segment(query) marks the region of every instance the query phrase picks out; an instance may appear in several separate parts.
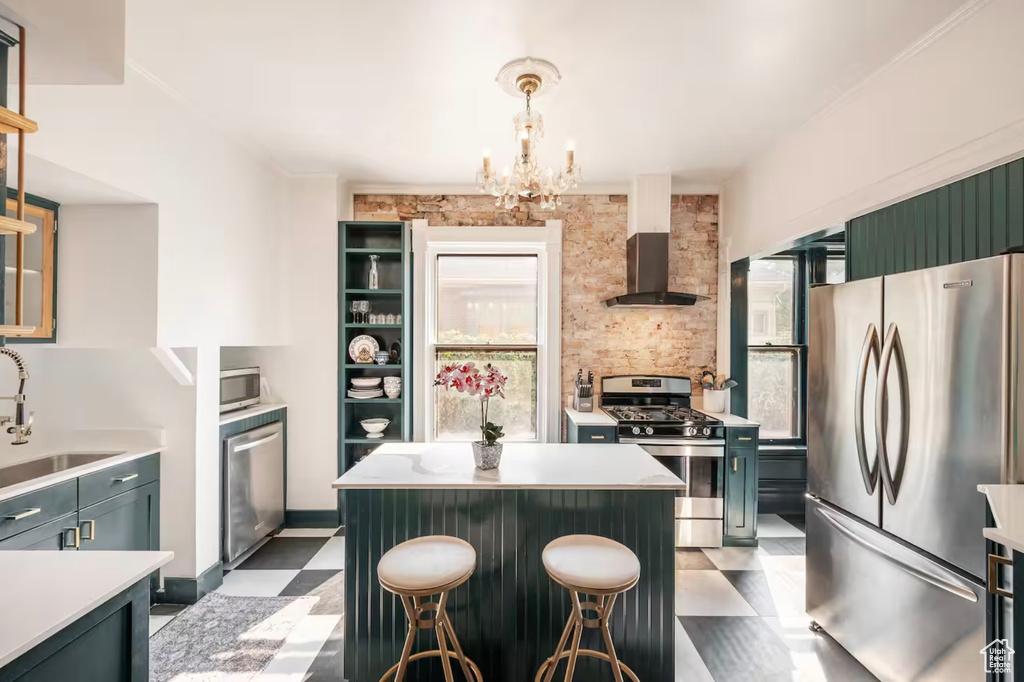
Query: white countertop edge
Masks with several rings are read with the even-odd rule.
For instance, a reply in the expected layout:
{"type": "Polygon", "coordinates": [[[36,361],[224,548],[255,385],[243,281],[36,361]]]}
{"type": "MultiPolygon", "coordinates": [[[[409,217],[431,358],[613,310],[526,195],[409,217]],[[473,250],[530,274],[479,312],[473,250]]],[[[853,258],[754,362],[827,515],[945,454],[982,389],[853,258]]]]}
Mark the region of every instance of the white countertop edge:
{"type": "Polygon", "coordinates": [[[703,409],[703,399],[702,395],[699,399],[695,397],[691,399],[692,408],[699,411],[723,422],[723,425],[727,427],[756,427],[760,426],[759,422],[740,417],[729,413],[723,413],[713,412],[703,409]]]}
{"type": "Polygon", "coordinates": [[[564,410],[567,415],[576,425],[591,426],[615,426],[618,422],[601,409],[596,406],[592,412],[581,412],[570,407],[565,407],[564,410]]]}
{"type": "Polygon", "coordinates": [[[224,425],[287,407],[287,403],[261,403],[250,407],[222,414],[220,416],[219,427],[224,425]]]}
{"type": "Polygon", "coordinates": [[[386,483],[344,483],[339,479],[332,484],[332,488],[346,490],[415,490],[419,489],[452,490],[458,489],[477,490],[601,490],[617,491],[621,490],[644,491],[667,491],[685,489],[687,486],[668,482],[662,483],[610,485],[594,484],[532,485],[503,485],[484,482],[440,484],[386,483]]]}
{"type": "MultiPolygon", "coordinates": [[[[13,646],[8,645],[0,639],[0,668],[13,661],[36,646],[59,632],[132,585],[146,578],[154,571],[170,562],[174,556],[174,552],[164,551],[148,551],[146,552],[123,552],[81,553],[86,556],[107,555],[107,558],[122,558],[114,555],[132,555],[132,559],[147,556],[152,560],[140,564],[140,567],[121,577],[106,589],[90,597],[89,601],[70,611],[60,614],[51,624],[31,633],[27,639],[13,646]]],[[[4,553],[12,555],[24,554],[43,555],[49,554],[74,556],[79,553],[38,552],[21,551],[4,553]]],[[[98,581],[85,580],[77,583],[82,589],[86,589],[98,581]]],[[[36,591],[37,595],[44,599],[48,596],[45,591],[36,591]]],[[[83,577],[79,575],[69,575],[68,579],[83,577]]],[[[119,567],[124,568],[125,562],[117,562],[119,567]]],[[[104,571],[105,578],[111,571],[104,571]]]]}
{"type": "Polygon", "coordinates": [[[979,484],[976,489],[986,497],[997,527],[983,528],[983,537],[1020,552],[1024,552],[1024,485],[1006,484],[979,484]]]}
{"type": "MultiPolygon", "coordinates": [[[[37,478],[0,489],[0,501],[48,487],[85,475],[127,462],[160,452],[163,446],[154,446],[147,449],[127,451],[123,454],[114,456],[108,458],[37,478]]],[[[115,451],[123,448],[116,446],[108,448],[85,448],[79,449],[69,448],[65,452],[86,454],[98,452],[115,451]]],[[[44,458],[51,455],[41,454],[42,455],[11,463],[11,465],[44,458]]]]}

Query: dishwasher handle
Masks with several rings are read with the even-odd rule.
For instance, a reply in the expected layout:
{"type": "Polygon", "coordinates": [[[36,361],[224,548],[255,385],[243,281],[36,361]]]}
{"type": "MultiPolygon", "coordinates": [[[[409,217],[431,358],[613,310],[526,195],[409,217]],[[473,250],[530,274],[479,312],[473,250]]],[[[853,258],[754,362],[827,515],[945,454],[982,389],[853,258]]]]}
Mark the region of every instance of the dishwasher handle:
{"type": "Polygon", "coordinates": [[[279,431],[268,436],[251,442],[236,446],[234,449],[235,452],[243,452],[260,446],[270,442],[276,439],[281,435],[279,431]]]}

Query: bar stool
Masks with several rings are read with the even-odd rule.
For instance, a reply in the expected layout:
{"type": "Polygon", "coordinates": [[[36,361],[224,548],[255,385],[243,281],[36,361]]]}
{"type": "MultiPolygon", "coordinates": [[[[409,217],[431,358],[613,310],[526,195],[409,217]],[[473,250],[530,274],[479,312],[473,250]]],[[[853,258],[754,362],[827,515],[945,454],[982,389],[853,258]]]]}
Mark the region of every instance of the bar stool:
{"type": "Polygon", "coordinates": [[[453,682],[450,658],[457,658],[467,681],[482,682],[482,676],[476,664],[464,655],[445,609],[449,592],[466,581],[476,568],[476,553],[472,546],[462,540],[449,536],[435,535],[416,538],[399,544],[384,554],[377,565],[378,579],[383,588],[396,595],[401,601],[410,622],[400,660],[379,679],[384,682],[394,673],[396,682],[402,682],[411,662],[428,657],[440,657],[446,682],[453,682]],[[438,649],[411,654],[417,629],[434,629],[438,642],[438,649]],[[436,594],[440,596],[436,603],[422,599],[436,594]],[[449,652],[446,640],[446,630],[453,650],[449,652]]]}
{"type": "Polygon", "coordinates": [[[623,672],[634,682],[639,682],[637,676],[616,656],[608,625],[617,595],[635,587],[640,577],[640,563],[635,554],[623,544],[604,537],[589,535],[568,535],[549,542],[542,554],[542,560],[549,577],[569,590],[572,598],[572,611],[557,646],[556,652],[540,666],[534,682],[550,682],[561,658],[567,658],[566,682],[572,681],[578,656],[594,657],[611,663],[615,682],[623,682],[623,672]],[[600,629],[607,653],[579,648],[583,627],[600,629]],[[580,602],[580,593],[599,597],[599,602],[580,602]],[[583,610],[596,612],[597,619],[584,618],[583,610]],[[570,648],[566,649],[571,633],[572,637],[570,648]]]}

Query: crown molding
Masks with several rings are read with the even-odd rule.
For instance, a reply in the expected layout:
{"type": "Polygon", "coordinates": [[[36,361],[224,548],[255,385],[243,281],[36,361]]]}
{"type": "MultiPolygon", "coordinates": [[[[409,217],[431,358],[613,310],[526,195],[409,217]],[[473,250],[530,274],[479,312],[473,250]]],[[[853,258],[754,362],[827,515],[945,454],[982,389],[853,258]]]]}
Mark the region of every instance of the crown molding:
{"type": "Polygon", "coordinates": [[[227,125],[193,103],[153,73],[129,57],[125,57],[125,63],[126,67],[149,82],[182,107],[194,115],[196,119],[240,149],[255,160],[268,167],[276,173],[286,177],[291,177],[292,173],[275,160],[268,151],[249,136],[239,134],[227,125]]]}
{"type": "Polygon", "coordinates": [[[914,42],[839,96],[838,98],[816,111],[801,128],[809,126],[828,118],[854,100],[871,84],[882,76],[902,63],[922,52],[969,19],[986,6],[993,0],[969,0],[967,2],[921,36],[914,42]]]}

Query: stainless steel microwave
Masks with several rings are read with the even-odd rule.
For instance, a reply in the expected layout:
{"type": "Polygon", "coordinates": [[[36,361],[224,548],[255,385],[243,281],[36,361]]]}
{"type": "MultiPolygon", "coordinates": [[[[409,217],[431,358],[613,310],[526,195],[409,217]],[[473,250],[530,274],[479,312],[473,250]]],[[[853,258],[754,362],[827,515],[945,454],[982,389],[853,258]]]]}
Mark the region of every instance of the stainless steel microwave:
{"type": "Polygon", "coordinates": [[[260,403],[260,367],[255,367],[222,370],[220,376],[220,413],[222,413],[243,408],[260,403]]]}

